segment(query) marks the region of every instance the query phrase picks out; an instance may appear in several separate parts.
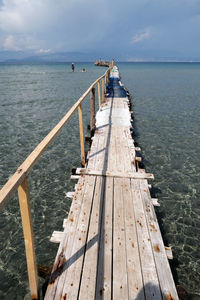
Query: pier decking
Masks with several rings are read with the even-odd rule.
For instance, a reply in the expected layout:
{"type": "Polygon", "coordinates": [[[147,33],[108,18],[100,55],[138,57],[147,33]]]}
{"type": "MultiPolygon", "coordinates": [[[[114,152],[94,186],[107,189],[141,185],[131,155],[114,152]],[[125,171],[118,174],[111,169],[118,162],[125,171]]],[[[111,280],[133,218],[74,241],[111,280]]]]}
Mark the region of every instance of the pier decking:
{"type": "Polygon", "coordinates": [[[144,169],[139,169],[137,153],[140,149],[134,146],[134,142],[131,135],[131,114],[129,108],[129,101],[119,77],[119,70],[115,67],[110,74],[111,86],[106,99],[100,108],[96,116],[96,128],[88,158],[87,165],[82,169],[77,169],[78,179],[68,218],[64,223],[64,231],[61,235],[60,244],[45,297],[45,299],[128,299],[178,299],[176,289],[168,261],[167,250],[164,245],[154,209],[154,205],[159,205],[156,199],[152,199],[149,190],[147,179],[153,179],[153,175],[146,173],[144,169]]]}

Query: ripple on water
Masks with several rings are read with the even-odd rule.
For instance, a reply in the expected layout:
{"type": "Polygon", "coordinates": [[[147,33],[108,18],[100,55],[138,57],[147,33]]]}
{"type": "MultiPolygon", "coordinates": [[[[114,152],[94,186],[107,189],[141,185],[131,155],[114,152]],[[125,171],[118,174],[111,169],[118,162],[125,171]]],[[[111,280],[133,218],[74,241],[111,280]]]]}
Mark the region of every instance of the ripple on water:
{"type": "MultiPolygon", "coordinates": [[[[142,149],[142,154],[147,172],[154,173],[153,191],[158,199],[162,207],[156,209],[165,241],[173,247],[175,279],[191,293],[191,300],[199,299],[200,289],[200,239],[200,192],[199,183],[200,163],[199,159],[200,147],[199,137],[200,105],[200,65],[190,64],[124,64],[119,64],[123,82],[133,97],[134,107],[134,125],[136,138],[142,149]]],[[[17,167],[61,118],[70,107],[97,77],[103,73],[104,69],[94,67],[92,64],[77,64],[76,72],[71,73],[71,64],[46,64],[42,65],[0,65],[0,87],[1,91],[0,100],[0,154],[3,159],[0,163],[0,185],[2,186],[17,167]],[[86,67],[86,73],[78,72],[86,67]]],[[[50,243],[49,238],[54,230],[62,230],[62,221],[67,215],[67,210],[70,206],[70,199],[65,197],[65,193],[74,189],[74,182],[70,182],[71,168],[80,166],[79,135],[77,127],[77,115],[75,115],[33,169],[29,177],[30,194],[36,244],[37,263],[48,265],[52,264],[57,250],[57,245],[50,243]]],[[[6,208],[2,212],[0,220],[0,254],[0,299],[22,299],[28,292],[28,286],[23,237],[17,197],[13,197],[6,208]],[[16,288],[19,293],[16,297],[16,288]]],[[[89,118],[88,111],[84,105],[84,124],[87,125],[89,118]]]]}

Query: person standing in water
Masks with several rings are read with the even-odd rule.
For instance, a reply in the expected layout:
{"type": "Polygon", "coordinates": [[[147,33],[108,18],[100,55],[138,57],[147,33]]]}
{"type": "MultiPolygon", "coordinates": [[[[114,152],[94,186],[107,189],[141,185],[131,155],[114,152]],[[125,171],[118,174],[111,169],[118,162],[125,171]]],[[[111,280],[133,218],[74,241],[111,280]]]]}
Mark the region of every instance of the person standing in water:
{"type": "Polygon", "coordinates": [[[74,63],[72,63],[72,72],[74,72],[74,63]]]}

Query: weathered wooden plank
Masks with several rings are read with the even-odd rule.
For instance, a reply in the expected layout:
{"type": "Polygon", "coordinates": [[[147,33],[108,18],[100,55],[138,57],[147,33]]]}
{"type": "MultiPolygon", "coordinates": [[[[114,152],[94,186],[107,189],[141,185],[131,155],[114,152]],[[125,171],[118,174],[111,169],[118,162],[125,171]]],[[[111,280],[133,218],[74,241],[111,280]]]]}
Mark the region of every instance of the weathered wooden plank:
{"type": "Polygon", "coordinates": [[[97,130],[94,136],[92,142],[91,148],[88,158],[88,162],[87,167],[94,168],[95,168],[96,161],[97,159],[97,155],[99,147],[99,143],[100,135],[98,134],[96,134],[97,132],[97,130]]]}
{"type": "Polygon", "coordinates": [[[104,185],[105,191],[104,200],[102,213],[100,238],[99,251],[97,270],[96,292],[95,299],[98,300],[100,299],[109,300],[111,299],[112,291],[112,261],[113,239],[113,183],[113,179],[114,178],[110,177],[105,179],[105,187],[104,185]]]}
{"type": "Polygon", "coordinates": [[[107,171],[112,172],[116,171],[117,167],[117,158],[116,153],[115,140],[114,138],[115,132],[112,126],[110,129],[110,138],[108,152],[108,156],[107,171]]]}
{"type": "MultiPolygon", "coordinates": [[[[68,258],[66,272],[63,289],[56,293],[56,298],[62,297],[68,299],[77,299],[78,295],[83,263],[85,252],[85,248],[89,245],[86,242],[88,232],[88,228],[91,216],[91,211],[93,200],[95,185],[96,181],[96,177],[89,177],[87,187],[87,193],[84,193],[83,198],[83,202],[81,208],[79,219],[76,230],[74,236],[73,246],[70,257],[68,258]]],[[[95,236],[90,242],[90,247],[97,242],[95,236]]],[[[66,248],[66,253],[68,251],[66,248]]]]}
{"type": "Polygon", "coordinates": [[[130,179],[123,179],[123,194],[122,192],[123,198],[124,212],[125,226],[126,248],[126,261],[127,267],[128,281],[129,299],[138,299],[143,300],[145,299],[143,285],[143,281],[141,268],[139,248],[138,242],[138,238],[136,228],[136,222],[135,218],[134,211],[132,196],[130,183],[130,179]]]}
{"type": "Polygon", "coordinates": [[[123,179],[119,178],[114,178],[114,202],[113,235],[114,236],[113,243],[113,300],[124,299],[128,299],[128,280],[127,275],[126,254],[126,247],[125,230],[124,209],[123,200],[122,202],[123,196],[123,188],[122,190],[123,183],[123,179]]]}
{"type": "Polygon", "coordinates": [[[87,193],[88,187],[87,181],[85,175],[79,179],[77,189],[75,193],[75,196],[72,202],[71,206],[65,226],[64,233],[66,233],[63,240],[61,241],[54,264],[49,284],[45,295],[45,299],[54,299],[55,297],[56,291],[60,291],[61,295],[65,279],[65,270],[66,262],[70,257],[72,249],[74,238],[74,234],[75,234],[79,218],[84,195],[87,193]]]}
{"type": "Polygon", "coordinates": [[[178,297],[176,289],[169,264],[165,249],[162,238],[157,220],[153,206],[151,201],[151,197],[148,188],[148,184],[146,180],[139,181],[141,195],[143,200],[147,222],[149,230],[152,247],[155,261],[156,268],[159,279],[162,295],[164,299],[178,299],[178,297]]]}
{"type": "Polygon", "coordinates": [[[159,282],[159,277],[158,279],[154,258],[148,227],[144,210],[142,197],[140,191],[139,185],[139,181],[131,179],[132,198],[133,200],[134,209],[136,221],[136,224],[138,239],[139,248],[141,264],[143,280],[145,295],[146,299],[162,299],[159,282]]]}
{"type": "Polygon", "coordinates": [[[85,158],[84,143],[84,139],[83,126],[82,111],[82,107],[81,103],[78,107],[79,124],[79,126],[80,139],[81,155],[81,162],[82,166],[85,166],[85,158]]]}
{"type": "Polygon", "coordinates": [[[168,259],[171,260],[173,259],[173,255],[171,247],[166,247],[165,245],[165,249],[166,253],[168,259]]]}
{"type": "Polygon", "coordinates": [[[64,237],[64,234],[66,233],[59,231],[54,231],[52,234],[51,239],[50,237],[50,242],[56,243],[60,243],[64,237]]]}
{"type": "Polygon", "coordinates": [[[158,203],[158,199],[156,198],[151,198],[151,200],[154,206],[160,206],[160,203],[158,203]]]}
{"type": "Polygon", "coordinates": [[[104,197],[104,180],[102,177],[98,177],[96,181],[93,203],[90,220],[89,229],[87,240],[86,249],[83,268],[79,295],[79,299],[94,299],[95,297],[96,275],[97,271],[98,251],[100,235],[100,223],[102,210],[102,206],[104,197]],[[91,241],[94,241],[93,245],[91,247],[91,241]]]}
{"type": "Polygon", "coordinates": [[[118,171],[110,172],[111,171],[97,170],[93,170],[88,168],[86,169],[77,168],[76,171],[77,174],[86,175],[99,176],[116,177],[125,178],[142,179],[154,179],[154,178],[153,174],[149,173],[127,172],[126,173],[118,171]]]}
{"type": "Polygon", "coordinates": [[[67,192],[66,195],[67,198],[73,198],[75,194],[75,192],[67,192]]]}

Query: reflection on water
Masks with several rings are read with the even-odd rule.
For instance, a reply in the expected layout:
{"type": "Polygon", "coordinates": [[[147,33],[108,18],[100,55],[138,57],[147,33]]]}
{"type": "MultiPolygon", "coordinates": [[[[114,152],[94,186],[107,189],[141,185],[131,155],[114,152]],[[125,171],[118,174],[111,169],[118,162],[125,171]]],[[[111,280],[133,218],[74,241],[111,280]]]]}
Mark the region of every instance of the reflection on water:
{"type": "MultiPolygon", "coordinates": [[[[200,169],[199,154],[200,150],[199,135],[200,101],[200,64],[145,64],[119,63],[123,83],[134,97],[134,122],[136,138],[142,149],[142,154],[147,172],[154,172],[153,192],[158,199],[162,206],[157,210],[165,242],[173,246],[174,259],[173,264],[176,281],[192,293],[200,294],[200,256],[199,252],[200,214],[200,206],[198,177],[200,169]]],[[[0,100],[0,185],[2,186],[33,149],[62,117],[79,97],[98,76],[102,75],[105,69],[95,67],[91,64],[76,64],[75,72],[71,73],[71,64],[34,64],[32,65],[0,65],[0,87],[1,91],[0,100]],[[82,68],[86,68],[86,73],[81,72],[82,68]]],[[[58,246],[49,242],[49,238],[54,230],[62,230],[62,221],[67,215],[66,209],[70,207],[70,200],[65,197],[65,193],[74,189],[74,183],[70,179],[72,167],[80,166],[79,134],[77,124],[77,114],[75,114],[53,143],[40,159],[31,172],[29,178],[30,194],[36,244],[37,263],[47,265],[52,265],[58,246]]],[[[22,299],[28,292],[28,287],[23,238],[17,196],[9,200],[9,205],[1,212],[0,223],[1,232],[0,257],[0,299],[22,299]],[[16,288],[18,292],[16,297],[16,288]]],[[[85,135],[89,118],[87,100],[83,107],[84,113],[85,135]]]]}

